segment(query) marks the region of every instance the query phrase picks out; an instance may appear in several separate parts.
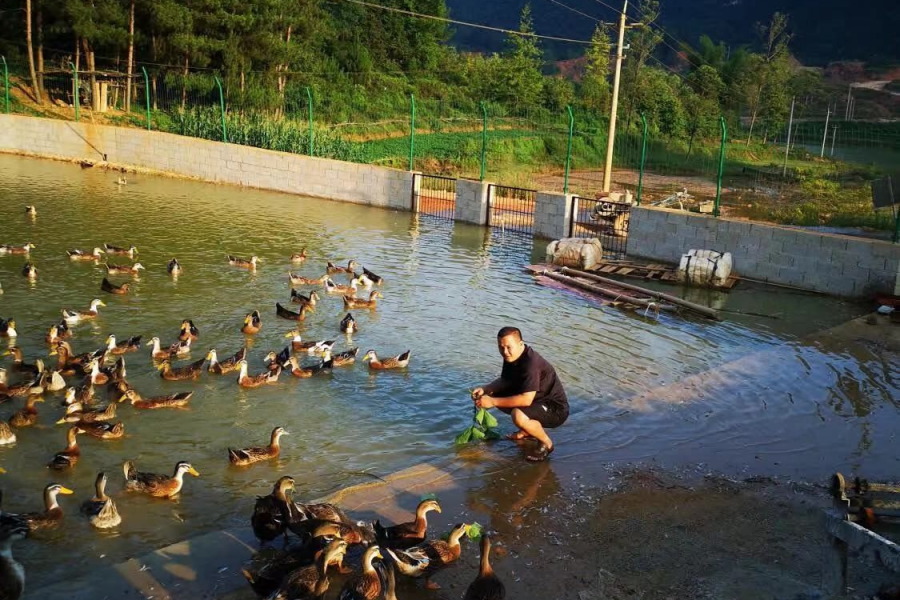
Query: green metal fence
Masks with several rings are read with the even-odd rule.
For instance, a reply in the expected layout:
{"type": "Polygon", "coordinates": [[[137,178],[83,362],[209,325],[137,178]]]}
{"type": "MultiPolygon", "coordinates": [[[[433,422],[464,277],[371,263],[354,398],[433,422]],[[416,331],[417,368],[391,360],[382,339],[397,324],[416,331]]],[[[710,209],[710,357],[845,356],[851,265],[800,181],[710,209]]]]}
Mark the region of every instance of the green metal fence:
{"type": "MultiPolygon", "coordinates": [[[[587,199],[605,196],[603,176],[609,125],[607,115],[578,106],[520,106],[447,95],[446,90],[399,91],[403,86],[362,87],[339,96],[322,91],[301,75],[257,73],[228,77],[209,71],[160,70],[150,65],[139,66],[130,76],[114,68],[89,72],[70,63],[48,65],[39,77],[44,103],[33,103],[27,67],[2,61],[5,112],[137,127],[288,152],[413,170],[435,175],[486,180],[517,188],[565,192],[587,199]]],[[[900,123],[847,122],[809,114],[791,125],[790,147],[786,147],[787,128],[757,128],[753,138],[735,116],[704,124],[688,137],[671,136],[666,125],[633,109],[619,114],[609,190],[623,193],[623,200],[646,205],[678,206],[719,216],[745,218],[794,225],[864,228],[864,233],[889,238],[897,224],[894,210],[874,211],[868,182],[900,166],[900,123]]]]}

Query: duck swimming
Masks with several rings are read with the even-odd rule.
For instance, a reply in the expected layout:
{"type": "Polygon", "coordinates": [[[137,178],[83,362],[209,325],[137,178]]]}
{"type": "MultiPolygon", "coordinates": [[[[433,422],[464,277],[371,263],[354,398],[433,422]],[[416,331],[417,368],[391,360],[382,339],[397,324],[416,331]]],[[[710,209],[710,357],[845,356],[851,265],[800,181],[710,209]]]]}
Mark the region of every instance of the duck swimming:
{"type": "Polygon", "coordinates": [[[326,269],[326,273],[329,274],[348,273],[352,274],[359,265],[355,260],[349,260],[347,267],[338,266],[331,262],[327,262],[326,269]]]}
{"type": "Polygon", "coordinates": [[[108,293],[118,295],[125,295],[129,293],[130,284],[126,283],[119,285],[114,284],[104,277],[101,283],[101,290],[108,293]]]}
{"type": "Polygon", "coordinates": [[[206,357],[209,362],[208,372],[218,374],[226,374],[238,368],[239,362],[246,357],[246,348],[242,347],[239,351],[227,359],[221,362],[218,361],[216,349],[211,349],[206,357]]]}
{"type": "Polygon", "coordinates": [[[375,370],[387,370],[404,368],[408,366],[411,354],[409,350],[396,357],[387,358],[383,360],[379,360],[374,350],[369,350],[362,359],[368,360],[370,369],[375,370]]]}
{"type": "Polygon", "coordinates": [[[27,262],[23,267],[21,274],[28,279],[36,279],[38,274],[37,270],[35,266],[32,262],[27,262]]]}
{"type": "Polygon", "coordinates": [[[247,388],[255,388],[267,384],[276,383],[282,370],[281,365],[278,365],[274,371],[266,371],[257,375],[252,376],[248,374],[248,362],[244,359],[239,362],[239,373],[237,381],[239,386],[247,388]]]}
{"type": "Polygon", "coordinates": [[[31,253],[29,252],[37,247],[32,243],[28,242],[22,246],[4,245],[0,245],[0,255],[26,255],[31,253]]]}
{"type": "Polygon", "coordinates": [[[133,258],[138,253],[138,249],[133,245],[126,249],[126,248],[104,243],[104,247],[108,255],[114,255],[127,256],[133,258]]]}
{"type": "Polygon", "coordinates": [[[118,526],[122,520],[112,499],[105,494],[105,489],[108,479],[104,472],[99,472],[95,481],[95,493],[93,497],[82,504],[81,512],[87,516],[91,525],[96,528],[101,529],[106,529],[118,526]]]}
{"type": "Polygon", "coordinates": [[[128,399],[134,408],[148,410],[167,408],[184,408],[189,402],[194,392],[182,392],[148,398],[143,398],[135,389],[127,389],[119,400],[120,401],[128,399]]]}
{"type": "Polygon", "coordinates": [[[44,504],[44,510],[39,512],[35,512],[16,514],[3,513],[4,519],[9,519],[22,524],[26,527],[29,532],[57,527],[63,518],[63,512],[58,503],[57,498],[59,494],[70,495],[75,492],[59,484],[51,483],[45,487],[43,494],[44,504]]]}
{"type": "Polygon", "coordinates": [[[74,467],[77,463],[80,456],[80,449],[77,443],[77,434],[84,432],[81,428],[76,425],[70,428],[67,432],[67,447],[55,455],[48,464],[48,467],[54,470],[65,470],[74,467]]]}
{"type": "Polygon", "coordinates": [[[0,317],[0,337],[13,338],[17,337],[18,333],[16,327],[16,323],[15,319],[11,319],[5,320],[0,317]]]}
{"type": "Polygon", "coordinates": [[[176,276],[182,273],[182,268],[180,264],[177,259],[173,257],[167,266],[167,271],[171,276],[176,276]]]}
{"type": "Polygon", "coordinates": [[[190,474],[196,477],[201,475],[194,469],[191,464],[185,461],[181,461],[176,464],[173,476],[162,475],[137,471],[132,461],[126,461],[123,466],[126,481],[125,486],[125,491],[138,492],[160,498],[171,498],[180,492],[184,483],[183,478],[184,474],[190,474]]]}
{"type": "Polygon", "coordinates": [[[242,327],[241,332],[247,335],[252,335],[258,333],[262,326],[262,322],[260,312],[255,310],[246,316],[242,327]]]}
{"type": "Polygon", "coordinates": [[[270,437],[270,444],[267,446],[251,447],[240,449],[228,448],[229,462],[237,466],[248,466],[261,461],[279,457],[280,451],[280,437],[289,433],[283,428],[279,426],[272,430],[270,437]]]}
{"type": "Polygon", "coordinates": [[[383,298],[381,292],[376,290],[371,292],[368,300],[359,299],[352,296],[346,295],[343,297],[344,307],[350,309],[368,308],[373,309],[377,308],[377,298],[383,298]]]}
{"type": "Polygon", "coordinates": [[[139,275],[139,270],[145,270],[145,268],[140,262],[136,262],[132,265],[115,265],[107,262],[105,265],[109,274],[128,274],[136,276],[139,275]]]}
{"type": "Polygon", "coordinates": [[[68,258],[73,261],[88,261],[97,262],[103,257],[100,255],[106,251],[99,248],[95,247],[92,252],[88,252],[78,249],[67,250],[68,258]]]}
{"type": "Polygon", "coordinates": [[[249,259],[240,258],[232,255],[228,255],[228,260],[230,265],[233,266],[253,270],[255,270],[258,263],[263,261],[254,255],[249,259]]]}
{"type": "Polygon", "coordinates": [[[98,308],[101,306],[106,307],[105,303],[98,299],[91,300],[90,308],[86,311],[75,311],[64,309],[62,311],[64,321],[68,324],[73,324],[88,320],[96,319],[99,315],[98,308]]]}

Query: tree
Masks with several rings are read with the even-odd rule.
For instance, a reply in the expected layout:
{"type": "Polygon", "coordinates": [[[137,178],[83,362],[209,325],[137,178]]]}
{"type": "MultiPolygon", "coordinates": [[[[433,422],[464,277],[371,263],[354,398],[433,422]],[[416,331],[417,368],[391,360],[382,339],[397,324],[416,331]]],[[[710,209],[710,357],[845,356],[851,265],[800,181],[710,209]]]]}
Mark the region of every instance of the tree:
{"type": "Polygon", "coordinates": [[[590,45],[586,53],[586,64],[584,76],[581,85],[581,97],[583,105],[589,110],[605,114],[609,108],[610,87],[608,79],[611,49],[610,36],[610,25],[602,24],[597,26],[592,36],[590,45]]]}
{"type": "Polygon", "coordinates": [[[688,153],[690,154],[696,137],[704,137],[713,135],[718,129],[718,121],[720,114],[720,102],[726,87],[719,74],[711,65],[703,64],[686,79],[687,89],[683,91],[683,103],[685,111],[685,119],[689,141],[688,153]]]}
{"type": "Polygon", "coordinates": [[[757,32],[764,51],[751,61],[750,89],[749,104],[751,118],[747,144],[751,141],[754,127],[761,113],[766,113],[768,124],[773,126],[784,111],[786,92],[785,87],[789,78],[788,47],[791,36],[787,30],[788,19],[786,15],[776,11],[768,25],[757,24],[757,32]]]}
{"type": "Polygon", "coordinates": [[[34,97],[36,102],[40,104],[42,100],[40,88],[38,84],[35,68],[34,59],[32,35],[32,9],[31,0],[25,0],[26,24],[26,42],[29,65],[31,83],[34,97]]]}
{"type": "Polygon", "coordinates": [[[530,4],[526,4],[521,13],[519,28],[520,35],[510,35],[507,41],[507,51],[504,57],[502,78],[500,82],[502,86],[502,98],[509,103],[515,103],[521,106],[532,106],[537,104],[543,87],[543,76],[541,72],[543,61],[543,54],[537,40],[534,36],[534,30],[530,4]]]}
{"type": "Polygon", "coordinates": [[[647,62],[663,39],[661,33],[652,26],[658,20],[660,13],[659,0],[639,0],[638,11],[642,16],[639,27],[634,27],[628,31],[625,42],[628,46],[627,58],[624,62],[622,81],[622,93],[627,102],[626,121],[631,121],[635,105],[639,102],[638,94],[641,88],[639,81],[647,62]]]}
{"type": "Polygon", "coordinates": [[[574,102],[575,96],[575,90],[572,82],[560,76],[546,78],[543,85],[544,106],[555,113],[563,110],[574,102]]]}

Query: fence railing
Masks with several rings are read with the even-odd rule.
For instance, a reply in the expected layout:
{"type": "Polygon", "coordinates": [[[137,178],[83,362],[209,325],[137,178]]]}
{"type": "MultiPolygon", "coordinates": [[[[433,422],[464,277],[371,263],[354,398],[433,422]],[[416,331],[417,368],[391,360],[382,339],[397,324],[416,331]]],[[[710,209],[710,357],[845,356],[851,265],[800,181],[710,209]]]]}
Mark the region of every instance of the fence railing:
{"type": "Polygon", "coordinates": [[[528,234],[533,234],[534,228],[534,216],[537,190],[491,184],[488,191],[488,220],[487,225],[505,231],[528,234]]]}
{"type": "MultiPolygon", "coordinates": [[[[438,96],[389,94],[376,89],[357,95],[320,93],[298,74],[276,76],[277,86],[269,74],[248,74],[247,79],[221,76],[209,71],[158,70],[154,65],[137,66],[129,77],[117,67],[87,71],[64,61],[38,74],[42,102],[35,102],[26,65],[8,64],[3,58],[3,111],[148,129],[280,151],[429,172],[442,176],[498,181],[510,188],[568,192],[585,199],[604,197],[604,189],[632,191],[639,205],[664,202],[678,194],[678,201],[695,211],[705,204],[712,214],[785,224],[862,227],[861,234],[889,238],[897,223],[894,210],[873,208],[868,183],[900,164],[900,124],[818,120],[808,115],[790,127],[758,126],[753,135],[731,122],[731,140],[725,118],[703,120],[704,125],[686,139],[666,132],[665,120],[627,110],[621,115],[614,145],[611,182],[603,181],[608,125],[606,116],[575,106],[520,106],[458,98],[452,102],[438,96]]],[[[494,221],[508,220],[521,211],[499,211],[494,221]]]]}
{"type": "Polygon", "coordinates": [[[421,174],[415,174],[413,186],[414,191],[414,203],[413,210],[420,214],[427,215],[447,220],[454,220],[456,203],[456,178],[421,174]]]}
{"type": "Polygon", "coordinates": [[[599,238],[605,255],[624,256],[627,249],[627,241],[630,217],[631,204],[626,203],[612,202],[607,199],[600,200],[580,197],[575,196],[572,201],[572,211],[570,223],[570,237],[583,238],[599,238]]]}

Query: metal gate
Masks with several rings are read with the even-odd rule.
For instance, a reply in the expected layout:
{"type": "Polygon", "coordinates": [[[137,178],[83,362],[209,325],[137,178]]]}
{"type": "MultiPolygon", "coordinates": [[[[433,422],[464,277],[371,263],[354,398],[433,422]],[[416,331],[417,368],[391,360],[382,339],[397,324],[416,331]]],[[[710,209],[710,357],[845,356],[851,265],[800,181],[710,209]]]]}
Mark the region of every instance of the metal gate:
{"type": "Polygon", "coordinates": [[[570,237],[583,238],[594,237],[599,238],[605,254],[610,255],[622,256],[626,254],[631,204],[613,202],[606,199],[601,200],[581,197],[573,197],[570,231],[570,237]]]}
{"type": "Polygon", "coordinates": [[[488,225],[503,230],[533,235],[535,203],[536,205],[536,190],[496,185],[491,184],[489,189],[488,225]]]}
{"type": "Polygon", "coordinates": [[[456,178],[432,175],[415,174],[413,205],[412,209],[421,214],[433,216],[441,219],[454,220],[456,203],[456,178]]]}

